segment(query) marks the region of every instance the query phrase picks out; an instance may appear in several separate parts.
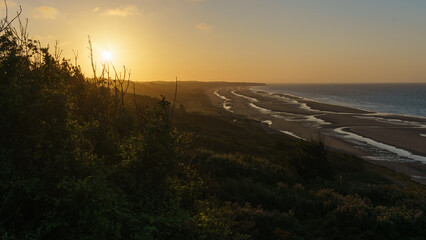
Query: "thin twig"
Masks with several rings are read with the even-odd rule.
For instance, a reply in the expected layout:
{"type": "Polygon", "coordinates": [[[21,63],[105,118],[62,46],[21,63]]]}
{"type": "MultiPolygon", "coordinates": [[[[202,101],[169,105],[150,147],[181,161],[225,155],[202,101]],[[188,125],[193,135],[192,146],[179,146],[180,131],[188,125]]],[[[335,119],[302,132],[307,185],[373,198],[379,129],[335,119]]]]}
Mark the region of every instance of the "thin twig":
{"type": "Polygon", "coordinates": [[[0,32],[4,31],[5,29],[9,29],[11,24],[18,18],[19,18],[22,13],[22,8],[23,7],[19,6],[19,11],[17,11],[16,15],[13,19],[9,21],[8,18],[8,7],[7,2],[8,1],[4,0],[5,7],[5,11],[6,15],[4,19],[0,22],[0,32]]]}
{"type": "Polygon", "coordinates": [[[79,54],[78,49],[76,52],[73,48],[72,52],[73,51],[75,62],[75,67],[78,67],[78,56],[79,54]]]}

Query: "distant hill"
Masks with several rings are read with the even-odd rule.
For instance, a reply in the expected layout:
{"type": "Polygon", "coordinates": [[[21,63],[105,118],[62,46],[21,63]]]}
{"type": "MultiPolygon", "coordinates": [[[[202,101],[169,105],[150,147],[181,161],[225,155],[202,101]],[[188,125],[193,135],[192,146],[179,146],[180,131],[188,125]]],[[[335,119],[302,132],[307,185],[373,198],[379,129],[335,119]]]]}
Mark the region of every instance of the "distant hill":
{"type": "MultiPolygon", "coordinates": [[[[178,81],[177,107],[178,105],[183,104],[187,111],[214,112],[218,111],[211,105],[209,98],[205,94],[206,91],[217,88],[241,86],[243,87],[252,86],[257,86],[266,85],[263,83],[231,82],[211,82],[189,81],[178,81]]],[[[161,95],[165,96],[167,100],[172,101],[174,97],[176,82],[154,81],[152,82],[135,82],[136,94],[154,97],[160,97],[161,95]]],[[[130,94],[134,90],[130,88],[128,92],[130,94]]]]}

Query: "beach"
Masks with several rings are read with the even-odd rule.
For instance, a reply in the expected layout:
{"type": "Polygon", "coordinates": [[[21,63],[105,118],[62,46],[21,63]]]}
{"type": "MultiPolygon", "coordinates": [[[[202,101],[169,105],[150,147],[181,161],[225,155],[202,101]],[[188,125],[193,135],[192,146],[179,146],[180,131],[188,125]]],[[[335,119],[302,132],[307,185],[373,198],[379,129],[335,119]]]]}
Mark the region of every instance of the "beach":
{"type": "Polygon", "coordinates": [[[256,90],[249,87],[234,87],[232,88],[221,88],[208,91],[208,95],[213,104],[222,108],[224,112],[255,120],[278,132],[289,135],[302,140],[316,139],[320,138],[324,140],[329,149],[355,155],[377,165],[384,166],[411,177],[415,181],[426,185],[426,118],[393,114],[385,114],[359,109],[318,102],[293,95],[256,90]]]}

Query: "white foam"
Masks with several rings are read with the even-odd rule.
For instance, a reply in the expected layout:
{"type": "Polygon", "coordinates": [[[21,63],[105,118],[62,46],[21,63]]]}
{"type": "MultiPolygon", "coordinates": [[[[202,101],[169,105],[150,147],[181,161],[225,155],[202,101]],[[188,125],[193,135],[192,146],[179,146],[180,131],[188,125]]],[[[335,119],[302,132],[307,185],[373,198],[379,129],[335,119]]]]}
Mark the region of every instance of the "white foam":
{"type": "Polygon", "coordinates": [[[280,130],[280,132],[294,137],[305,141],[307,140],[303,138],[298,136],[298,135],[295,134],[289,131],[280,130]]]}
{"type": "Polygon", "coordinates": [[[277,118],[283,119],[287,121],[302,121],[300,122],[306,121],[314,123],[315,127],[317,127],[321,125],[325,125],[330,124],[330,123],[318,118],[314,115],[307,115],[295,114],[283,112],[276,112],[269,109],[264,108],[260,107],[253,103],[249,103],[249,106],[255,109],[261,113],[264,114],[270,114],[272,117],[277,118]]]}
{"type": "Polygon", "coordinates": [[[272,96],[275,98],[276,98],[287,103],[292,104],[299,104],[299,102],[293,99],[283,96],[275,94],[269,94],[272,96]]]}
{"type": "Polygon", "coordinates": [[[383,161],[383,158],[382,157],[374,156],[367,156],[366,158],[370,160],[379,161],[383,161]]]}
{"type": "MultiPolygon", "coordinates": [[[[332,104],[338,106],[343,106],[338,103],[328,103],[320,102],[315,100],[302,97],[294,95],[287,93],[279,93],[267,91],[263,91],[250,89],[252,91],[264,96],[271,96],[275,98],[279,99],[287,103],[298,105],[299,108],[304,110],[319,113],[329,113],[343,115],[345,115],[354,114],[350,112],[345,112],[327,111],[315,109],[309,107],[307,102],[314,102],[322,104],[332,104]],[[299,99],[306,102],[302,102],[294,99],[299,99]]],[[[347,106],[347,107],[362,111],[368,112],[372,112],[371,111],[358,108],[351,106],[347,106]]]]}
{"type": "Polygon", "coordinates": [[[398,119],[393,119],[378,117],[374,115],[378,115],[379,116],[384,114],[366,114],[363,116],[353,116],[360,119],[374,120],[380,122],[394,124],[394,125],[409,126],[416,128],[426,128],[426,124],[421,122],[409,121],[398,119]]]}
{"type": "Polygon", "coordinates": [[[267,124],[265,125],[271,126],[272,125],[272,121],[270,120],[266,120],[261,122],[263,124],[267,124]]]}
{"type": "Polygon", "coordinates": [[[234,91],[231,91],[231,92],[233,95],[247,99],[251,102],[258,102],[258,100],[254,98],[246,96],[246,95],[239,94],[234,91]]]}
{"type": "Polygon", "coordinates": [[[306,121],[308,119],[307,116],[303,115],[289,113],[279,112],[281,113],[276,113],[272,114],[273,117],[283,119],[287,121],[306,121]]]}
{"type": "Polygon", "coordinates": [[[372,113],[368,113],[364,115],[371,115],[376,116],[374,115],[381,116],[398,116],[409,117],[413,118],[412,117],[424,120],[426,120],[426,117],[414,115],[403,114],[391,113],[384,113],[378,112],[374,112],[372,113]]]}
{"type": "Polygon", "coordinates": [[[411,152],[401,149],[397,148],[393,146],[382,143],[353,133],[351,132],[344,131],[345,127],[340,127],[342,128],[338,128],[334,129],[334,131],[340,134],[344,135],[345,138],[348,138],[357,140],[374,146],[388,151],[397,154],[398,156],[407,158],[424,163],[426,163],[426,157],[413,154],[411,152]]]}
{"type": "Polygon", "coordinates": [[[325,125],[332,124],[330,123],[318,118],[314,115],[304,115],[294,114],[278,112],[271,115],[274,116],[272,117],[283,119],[287,121],[291,121],[308,122],[312,122],[315,127],[319,127],[321,125],[325,125]]]}
{"type": "Polygon", "coordinates": [[[319,112],[323,112],[323,111],[315,109],[313,109],[306,104],[308,103],[301,102],[294,99],[291,99],[294,98],[306,101],[309,101],[316,102],[313,100],[301,97],[286,93],[284,93],[284,96],[279,94],[273,94],[279,98],[284,99],[289,99],[286,101],[291,100],[288,102],[291,102],[295,104],[299,105],[299,108],[308,111],[319,112]],[[293,97],[291,98],[285,97],[286,96],[288,96],[293,97]]]}
{"type": "Polygon", "coordinates": [[[227,104],[230,102],[230,99],[229,99],[224,96],[219,94],[217,89],[216,91],[215,89],[214,93],[215,95],[224,100],[222,104],[223,108],[228,111],[232,113],[234,112],[231,109],[230,111],[231,108],[232,107],[227,104]]]}
{"type": "MultiPolygon", "coordinates": [[[[286,96],[281,95],[273,93],[267,92],[263,92],[266,93],[268,97],[271,96],[275,98],[290,104],[298,105],[298,108],[308,111],[315,112],[321,112],[321,111],[313,109],[306,104],[307,103],[302,103],[294,99],[286,97],[286,96]]],[[[292,96],[288,94],[287,94],[285,95],[292,96]]],[[[300,98],[295,96],[294,96],[296,98],[300,98]]]]}
{"type": "Polygon", "coordinates": [[[313,111],[313,109],[309,107],[306,103],[300,103],[300,104],[299,108],[305,110],[309,111],[313,111]]]}
{"type": "Polygon", "coordinates": [[[410,177],[417,179],[426,179],[426,177],[422,176],[419,176],[413,175],[410,177]]]}
{"type": "Polygon", "coordinates": [[[272,112],[273,111],[265,108],[263,108],[258,106],[252,103],[249,103],[249,107],[250,106],[254,108],[263,114],[271,114],[272,112]]]}
{"type": "Polygon", "coordinates": [[[290,121],[309,121],[314,122],[320,125],[325,125],[330,123],[323,121],[325,120],[320,119],[313,115],[307,115],[295,114],[283,112],[275,112],[269,109],[263,108],[258,106],[253,103],[249,103],[249,106],[256,109],[257,110],[263,114],[272,114],[273,117],[278,118],[284,119],[290,121]]]}
{"type": "MultiPolygon", "coordinates": [[[[352,113],[343,113],[324,111],[316,110],[309,107],[306,103],[302,103],[294,99],[285,96],[293,96],[289,94],[283,95],[278,94],[270,92],[262,91],[256,91],[256,95],[257,94],[264,96],[276,98],[286,103],[293,104],[302,109],[315,113],[315,114],[306,115],[302,114],[296,114],[284,112],[279,112],[264,108],[260,107],[253,103],[249,103],[249,107],[250,106],[263,114],[270,114],[275,118],[279,118],[288,121],[292,121],[305,122],[311,127],[318,128],[323,125],[328,125],[332,124],[321,119],[317,116],[327,113],[342,114],[354,114],[352,113]]],[[[295,96],[293,97],[296,98],[302,99],[302,98],[295,96]]]]}
{"type": "Polygon", "coordinates": [[[308,115],[310,116],[306,116],[308,121],[314,122],[318,124],[319,125],[328,125],[332,123],[330,123],[318,118],[314,115],[308,115]]]}

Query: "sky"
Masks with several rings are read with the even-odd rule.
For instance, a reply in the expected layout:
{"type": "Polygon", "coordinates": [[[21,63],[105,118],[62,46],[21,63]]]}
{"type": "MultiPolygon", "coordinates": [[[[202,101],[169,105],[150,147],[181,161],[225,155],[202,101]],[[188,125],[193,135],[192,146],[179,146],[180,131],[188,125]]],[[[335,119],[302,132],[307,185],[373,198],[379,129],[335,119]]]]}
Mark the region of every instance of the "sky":
{"type": "MultiPolygon", "coordinates": [[[[177,76],[182,80],[217,81],[233,81],[282,83],[426,82],[426,1],[422,0],[115,0],[72,0],[8,0],[9,10],[13,13],[21,4],[23,11],[22,17],[29,20],[28,30],[31,36],[51,46],[58,40],[65,58],[74,60],[74,52],[78,54],[78,63],[89,77],[88,36],[92,39],[96,61],[99,66],[106,52],[110,53],[112,63],[119,69],[124,65],[132,70],[131,81],[171,81],[177,76]]],[[[5,15],[4,6],[0,4],[1,18],[5,15]]]]}

